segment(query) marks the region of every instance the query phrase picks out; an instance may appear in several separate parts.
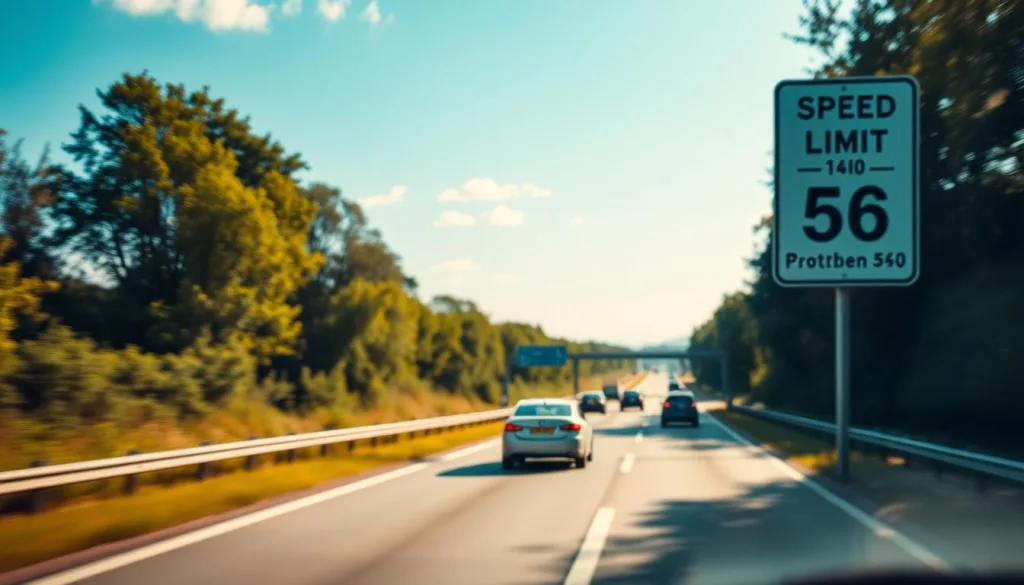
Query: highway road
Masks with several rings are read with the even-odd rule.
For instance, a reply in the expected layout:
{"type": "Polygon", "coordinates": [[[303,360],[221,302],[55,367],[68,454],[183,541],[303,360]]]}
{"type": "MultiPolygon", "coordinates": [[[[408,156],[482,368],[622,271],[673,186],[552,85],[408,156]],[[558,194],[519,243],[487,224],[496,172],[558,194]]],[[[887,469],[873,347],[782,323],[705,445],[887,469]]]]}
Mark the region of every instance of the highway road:
{"type": "Polygon", "coordinates": [[[499,442],[490,441],[220,525],[38,581],[52,584],[80,582],[92,585],[211,585],[236,584],[325,585],[644,584],[695,583],[710,584],[769,583],[781,578],[834,569],[871,566],[935,567],[943,563],[924,549],[864,515],[756,447],[746,444],[704,412],[701,428],[660,428],[658,414],[668,378],[651,374],[639,388],[649,395],[646,412],[619,412],[614,405],[607,415],[588,415],[597,432],[594,461],[582,470],[558,463],[531,464],[526,470],[502,471],[499,442]]]}

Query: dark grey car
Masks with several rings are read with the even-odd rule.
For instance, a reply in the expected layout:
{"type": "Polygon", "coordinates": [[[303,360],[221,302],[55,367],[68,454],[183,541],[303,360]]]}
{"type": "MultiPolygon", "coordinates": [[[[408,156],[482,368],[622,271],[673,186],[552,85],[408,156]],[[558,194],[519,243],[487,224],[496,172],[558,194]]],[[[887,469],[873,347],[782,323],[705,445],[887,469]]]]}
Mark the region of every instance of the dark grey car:
{"type": "Polygon", "coordinates": [[[676,422],[683,422],[691,424],[694,427],[699,427],[700,421],[696,398],[691,392],[687,391],[681,392],[671,392],[667,395],[665,400],[662,405],[661,422],[662,428],[667,427],[669,423],[676,422]]]}

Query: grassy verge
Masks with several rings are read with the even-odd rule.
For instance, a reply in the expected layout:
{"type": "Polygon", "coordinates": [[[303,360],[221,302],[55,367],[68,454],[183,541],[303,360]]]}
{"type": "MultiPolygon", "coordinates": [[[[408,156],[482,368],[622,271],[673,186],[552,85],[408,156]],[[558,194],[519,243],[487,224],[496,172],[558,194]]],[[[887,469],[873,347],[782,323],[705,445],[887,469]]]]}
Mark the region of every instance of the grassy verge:
{"type": "Polygon", "coordinates": [[[130,497],[91,499],[77,502],[41,514],[6,516],[0,524],[0,573],[95,546],[173,526],[212,514],[228,511],[278,495],[315,486],[322,483],[368,471],[378,467],[425,456],[499,434],[503,426],[500,422],[369,448],[360,448],[350,453],[324,458],[300,460],[292,464],[268,465],[252,472],[218,476],[201,482],[182,483],[171,486],[147,485],[130,497]]]}
{"type": "MultiPolygon", "coordinates": [[[[47,494],[48,510],[38,514],[5,514],[0,526],[0,572],[12,570],[76,551],[173,526],[212,514],[228,511],[275,496],[316,486],[325,482],[358,474],[378,467],[421,457],[499,434],[503,425],[499,421],[443,434],[424,436],[372,447],[368,441],[358,441],[350,452],[345,445],[336,445],[328,457],[318,457],[318,449],[299,450],[295,463],[283,463],[282,457],[263,456],[262,466],[251,472],[243,472],[243,460],[218,461],[215,476],[200,482],[195,482],[195,467],[175,469],[140,476],[138,492],[122,498],[123,479],[115,479],[52,490],[47,494]]],[[[518,387],[510,389],[513,401],[530,396],[560,396],[572,391],[561,385],[518,387]]],[[[441,409],[422,409],[415,414],[426,416],[495,407],[467,402],[441,409]]],[[[367,413],[355,424],[371,424],[400,419],[395,410],[390,417],[380,417],[381,412],[367,413]]],[[[23,507],[15,495],[5,501],[7,510],[23,507]]],[[[588,384],[599,384],[608,376],[597,376],[583,380],[588,384]]],[[[140,436],[129,433],[122,441],[129,445],[140,436]]],[[[642,375],[628,381],[626,386],[634,386],[642,380],[642,375]]],[[[235,438],[240,430],[228,428],[227,437],[235,438]]],[[[214,421],[220,424],[231,418],[222,416],[214,421]]],[[[300,430],[319,430],[317,424],[300,430]]],[[[407,404],[404,418],[411,418],[407,404]]]]}
{"type": "MultiPolygon", "coordinates": [[[[34,460],[56,464],[125,455],[129,451],[149,452],[194,447],[204,442],[219,443],[242,440],[252,437],[270,437],[323,430],[327,428],[343,428],[446,415],[467,413],[497,407],[478,399],[435,391],[417,383],[394,389],[387,402],[371,409],[324,409],[302,416],[281,411],[259,401],[241,401],[193,421],[184,421],[157,419],[138,425],[116,425],[111,423],[67,429],[44,428],[30,420],[0,419],[0,470],[27,468],[34,460]]],[[[565,384],[514,385],[509,389],[512,401],[528,397],[560,395],[568,393],[565,384]]],[[[582,383],[599,385],[603,379],[623,376],[619,373],[583,378],[582,383]]]]}

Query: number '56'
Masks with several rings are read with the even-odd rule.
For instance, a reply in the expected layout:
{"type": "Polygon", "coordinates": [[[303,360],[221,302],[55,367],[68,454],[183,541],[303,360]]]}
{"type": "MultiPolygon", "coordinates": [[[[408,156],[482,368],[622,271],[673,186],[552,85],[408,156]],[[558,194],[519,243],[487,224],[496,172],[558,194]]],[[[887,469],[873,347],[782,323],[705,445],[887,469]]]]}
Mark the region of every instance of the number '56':
{"type": "MultiPolygon", "coordinates": [[[[887,201],[887,193],[877,186],[867,185],[856,190],[850,200],[847,216],[850,231],[857,239],[867,242],[877,241],[885,235],[889,222],[887,214],[881,206],[868,200],[887,201]],[[870,230],[865,228],[864,219],[869,216],[875,219],[870,230]]],[[[814,225],[805,225],[803,229],[805,234],[815,242],[824,243],[835,239],[842,230],[843,216],[839,208],[829,203],[828,200],[840,198],[840,190],[836,187],[809,187],[805,210],[805,217],[812,221],[823,215],[828,219],[826,229],[818,230],[814,225]]]]}

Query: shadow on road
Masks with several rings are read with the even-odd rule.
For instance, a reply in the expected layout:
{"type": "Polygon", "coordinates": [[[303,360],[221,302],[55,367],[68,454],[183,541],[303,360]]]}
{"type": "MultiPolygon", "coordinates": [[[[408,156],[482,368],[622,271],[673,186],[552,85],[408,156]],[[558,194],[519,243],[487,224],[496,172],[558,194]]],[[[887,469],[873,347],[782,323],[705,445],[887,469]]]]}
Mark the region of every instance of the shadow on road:
{"type": "MultiPolygon", "coordinates": [[[[793,482],[773,482],[757,485],[738,494],[724,495],[721,499],[663,500],[644,510],[623,510],[618,513],[603,551],[592,585],[675,584],[693,582],[717,585],[779,583],[791,579],[824,572],[863,566],[921,568],[910,557],[895,550],[837,511],[823,515],[824,502],[817,501],[811,492],[793,482]]],[[[562,556],[552,564],[567,570],[576,555],[562,556]]],[[[540,557],[546,551],[531,547],[518,552],[540,557]]]]}
{"type": "Polygon", "coordinates": [[[481,477],[511,475],[525,475],[569,470],[572,466],[572,462],[559,460],[551,461],[540,460],[542,461],[528,461],[518,466],[513,470],[507,470],[503,469],[500,462],[492,462],[482,463],[446,470],[438,473],[437,477],[481,477]]]}
{"type": "Polygon", "coordinates": [[[634,436],[644,428],[637,425],[632,425],[627,427],[605,428],[594,428],[594,435],[613,436],[634,436]]]}

